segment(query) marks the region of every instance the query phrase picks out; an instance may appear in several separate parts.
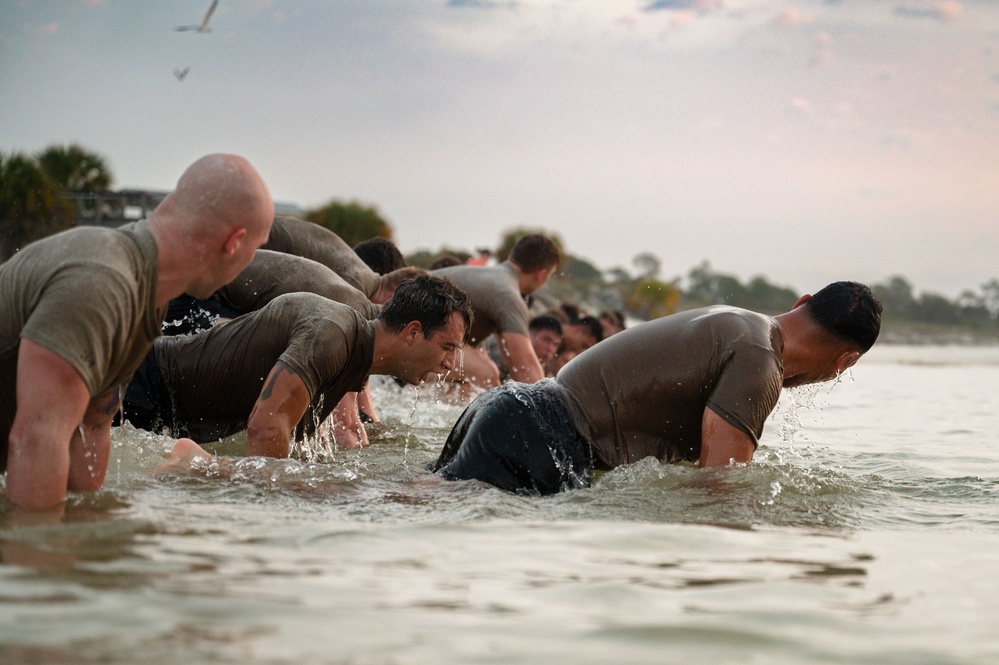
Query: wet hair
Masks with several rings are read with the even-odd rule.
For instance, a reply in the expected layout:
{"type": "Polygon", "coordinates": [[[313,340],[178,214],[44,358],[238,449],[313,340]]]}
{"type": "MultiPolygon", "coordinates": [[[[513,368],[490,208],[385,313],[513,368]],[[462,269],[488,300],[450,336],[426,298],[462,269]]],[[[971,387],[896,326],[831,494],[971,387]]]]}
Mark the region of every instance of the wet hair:
{"type": "Polygon", "coordinates": [[[598,317],[598,319],[608,321],[611,325],[620,330],[626,330],[626,323],[624,314],[618,310],[605,310],[598,317]]]}
{"type": "Polygon", "coordinates": [[[406,266],[390,272],[384,275],[384,281],[389,288],[397,288],[404,280],[418,277],[427,273],[421,268],[410,266],[406,266]]]}
{"type": "Polygon", "coordinates": [[[547,315],[540,315],[531,319],[529,323],[529,331],[549,330],[562,337],[562,325],[560,321],[554,317],[547,315]]]}
{"type": "Polygon", "coordinates": [[[446,277],[436,275],[422,274],[417,277],[405,280],[398,285],[393,296],[383,307],[378,318],[390,331],[399,332],[412,321],[419,321],[422,325],[424,337],[428,338],[437,331],[445,329],[454,313],[458,312],[465,321],[464,343],[471,331],[472,309],[467,295],[446,277]]]}
{"type": "Polygon", "coordinates": [[[868,286],[856,282],[839,281],[825,287],[813,295],[805,304],[806,310],[817,325],[840,340],[856,347],[863,354],[871,348],[879,335],[882,309],[882,305],[868,286]]]}
{"type": "Polygon", "coordinates": [[[373,270],[379,274],[383,275],[406,266],[404,257],[396,245],[390,240],[381,236],[377,236],[361,242],[354,246],[355,253],[373,270]]]}
{"type": "Polygon", "coordinates": [[[574,325],[581,326],[598,342],[602,341],[603,337],[603,328],[598,318],[592,316],[586,315],[571,323],[574,325]]]}
{"type": "Polygon", "coordinates": [[[529,273],[558,266],[560,258],[560,252],[558,246],[549,238],[540,234],[529,234],[520,238],[511,250],[508,260],[516,265],[523,271],[529,273]]]}

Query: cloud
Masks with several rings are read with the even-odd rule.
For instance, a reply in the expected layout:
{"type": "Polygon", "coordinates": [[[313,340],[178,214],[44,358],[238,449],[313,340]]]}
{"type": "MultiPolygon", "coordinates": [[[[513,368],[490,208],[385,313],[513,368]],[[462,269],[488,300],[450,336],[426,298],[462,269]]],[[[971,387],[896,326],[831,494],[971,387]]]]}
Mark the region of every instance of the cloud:
{"type": "Polygon", "coordinates": [[[687,10],[708,11],[714,9],[722,9],[724,6],[724,0],[654,0],[643,7],[643,11],[650,12],[666,10],[687,10]]]}
{"type": "Polygon", "coordinates": [[[479,8],[484,9],[507,8],[513,9],[517,7],[517,0],[447,0],[447,6],[461,8],[479,8]]]}
{"type": "Polygon", "coordinates": [[[103,8],[106,4],[106,0],[80,0],[82,4],[88,7],[93,8],[103,8]]]}
{"type": "Polygon", "coordinates": [[[791,8],[774,17],[771,24],[781,27],[796,27],[807,24],[813,23],[815,19],[801,14],[797,9],[791,8]]]}
{"type": "Polygon", "coordinates": [[[35,30],[36,34],[43,36],[51,36],[57,34],[61,28],[61,24],[54,22],[40,26],[35,30]]]}
{"type": "Polygon", "coordinates": [[[831,51],[830,46],[832,42],[832,38],[830,34],[823,31],[818,31],[812,37],[813,52],[810,62],[813,66],[825,64],[831,57],[831,51]]]}
{"type": "Polygon", "coordinates": [[[962,3],[956,0],[942,0],[935,3],[932,8],[925,8],[902,5],[896,7],[894,13],[899,16],[906,18],[919,18],[934,19],[943,22],[949,21],[957,18],[963,13],[964,9],[962,3]]]}

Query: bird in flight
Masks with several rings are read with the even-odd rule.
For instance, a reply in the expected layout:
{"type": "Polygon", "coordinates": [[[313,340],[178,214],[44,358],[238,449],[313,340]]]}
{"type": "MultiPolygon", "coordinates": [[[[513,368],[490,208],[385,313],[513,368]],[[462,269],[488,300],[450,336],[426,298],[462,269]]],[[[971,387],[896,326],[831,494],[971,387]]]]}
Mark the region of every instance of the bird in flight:
{"type": "Polygon", "coordinates": [[[209,24],[210,19],[218,4],[219,0],[213,0],[200,25],[193,25],[179,26],[174,29],[177,31],[193,31],[201,33],[207,33],[211,31],[209,24]]]}
{"type": "Polygon", "coordinates": [[[190,70],[189,66],[182,69],[175,68],[173,71],[175,76],[179,82],[183,80],[190,70]]]}

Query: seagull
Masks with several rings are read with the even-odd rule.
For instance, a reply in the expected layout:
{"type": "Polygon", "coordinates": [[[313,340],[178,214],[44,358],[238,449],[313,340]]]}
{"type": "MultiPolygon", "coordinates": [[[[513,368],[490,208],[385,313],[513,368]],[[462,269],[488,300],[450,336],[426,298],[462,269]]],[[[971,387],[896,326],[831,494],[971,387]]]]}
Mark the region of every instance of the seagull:
{"type": "Polygon", "coordinates": [[[209,24],[210,19],[218,4],[219,0],[213,0],[200,25],[195,25],[179,26],[174,29],[177,31],[195,31],[201,33],[207,33],[211,31],[209,24]]]}
{"type": "Polygon", "coordinates": [[[182,81],[188,73],[191,67],[187,66],[186,68],[180,69],[174,68],[173,72],[178,81],[182,81]]]}

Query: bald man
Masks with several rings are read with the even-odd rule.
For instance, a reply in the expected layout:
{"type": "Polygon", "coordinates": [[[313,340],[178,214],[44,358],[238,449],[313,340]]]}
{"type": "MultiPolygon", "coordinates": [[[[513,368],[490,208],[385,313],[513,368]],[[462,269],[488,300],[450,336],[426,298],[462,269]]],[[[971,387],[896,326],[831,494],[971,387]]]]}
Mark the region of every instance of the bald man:
{"type": "Polygon", "coordinates": [[[0,308],[5,314],[0,321],[0,464],[7,474],[7,497],[15,506],[43,510],[63,503],[67,492],[98,489],[103,485],[110,447],[110,426],[120,402],[119,389],[126,384],[159,333],[168,301],[184,292],[203,299],[234,278],[248,265],[257,247],[266,242],[274,213],[272,198],[262,178],[245,158],[215,153],[199,159],[184,171],[176,186],[147,219],[116,229],[84,227],[66,231],[30,244],[0,267],[0,308]]]}

